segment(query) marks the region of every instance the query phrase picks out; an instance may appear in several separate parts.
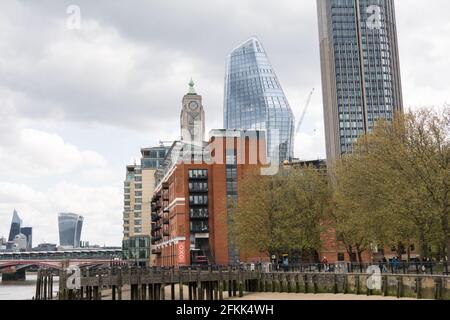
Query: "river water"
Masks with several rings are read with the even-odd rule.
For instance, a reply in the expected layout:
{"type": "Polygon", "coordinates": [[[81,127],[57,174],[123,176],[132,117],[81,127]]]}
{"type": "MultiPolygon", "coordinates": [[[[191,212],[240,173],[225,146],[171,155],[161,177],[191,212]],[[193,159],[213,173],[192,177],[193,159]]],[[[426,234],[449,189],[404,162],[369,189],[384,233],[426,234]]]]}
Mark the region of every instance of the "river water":
{"type": "MultiPolygon", "coordinates": [[[[0,275],[0,300],[31,300],[35,295],[37,277],[36,273],[27,273],[26,277],[26,281],[3,282],[0,275]]],[[[57,291],[58,285],[58,280],[56,279],[53,286],[55,296],[57,291]]]]}

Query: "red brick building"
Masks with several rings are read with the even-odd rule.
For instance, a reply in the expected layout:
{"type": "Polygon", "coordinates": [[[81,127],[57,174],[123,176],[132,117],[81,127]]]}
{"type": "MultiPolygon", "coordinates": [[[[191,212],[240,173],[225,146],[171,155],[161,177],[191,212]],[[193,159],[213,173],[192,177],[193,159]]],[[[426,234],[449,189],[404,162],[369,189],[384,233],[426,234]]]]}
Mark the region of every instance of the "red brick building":
{"type": "Polygon", "coordinates": [[[257,131],[223,130],[213,130],[208,145],[203,147],[203,155],[186,156],[184,150],[192,150],[189,144],[181,142],[175,142],[168,154],[169,163],[161,174],[151,202],[152,210],[152,241],[153,265],[160,266],[179,266],[204,263],[224,265],[237,263],[242,258],[229,242],[228,225],[229,219],[227,207],[236,200],[239,180],[244,176],[246,172],[262,166],[266,161],[265,133],[257,131]]]}

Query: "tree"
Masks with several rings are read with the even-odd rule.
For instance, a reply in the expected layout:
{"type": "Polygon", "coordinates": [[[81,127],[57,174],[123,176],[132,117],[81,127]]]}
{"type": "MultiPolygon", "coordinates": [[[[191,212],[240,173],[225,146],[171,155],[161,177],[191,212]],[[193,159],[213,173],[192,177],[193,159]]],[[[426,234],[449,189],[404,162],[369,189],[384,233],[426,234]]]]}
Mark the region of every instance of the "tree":
{"type": "Polygon", "coordinates": [[[354,152],[337,163],[335,173],[335,202],[336,206],[335,215],[336,227],[353,247],[361,243],[367,248],[368,243],[395,245],[398,249],[404,244],[409,245],[414,241],[419,241],[421,257],[426,257],[430,255],[429,248],[433,246],[441,249],[441,256],[447,254],[450,247],[449,236],[449,187],[450,179],[449,154],[450,112],[449,106],[445,106],[441,113],[425,109],[396,116],[393,122],[379,121],[373,132],[360,138],[354,148],[354,152]],[[354,229],[348,230],[348,223],[354,224],[354,229]]]}
{"type": "Polygon", "coordinates": [[[321,222],[328,213],[330,206],[331,195],[326,176],[314,168],[286,168],[281,170],[280,174],[273,176],[260,176],[254,172],[247,175],[239,184],[239,194],[238,201],[232,213],[232,236],[241,252],[246,253],[263,252],[272,255],[278,255],[284,252],[301,251],[317,251],[321,245],[320,235],[322,231],[321,222]]]}

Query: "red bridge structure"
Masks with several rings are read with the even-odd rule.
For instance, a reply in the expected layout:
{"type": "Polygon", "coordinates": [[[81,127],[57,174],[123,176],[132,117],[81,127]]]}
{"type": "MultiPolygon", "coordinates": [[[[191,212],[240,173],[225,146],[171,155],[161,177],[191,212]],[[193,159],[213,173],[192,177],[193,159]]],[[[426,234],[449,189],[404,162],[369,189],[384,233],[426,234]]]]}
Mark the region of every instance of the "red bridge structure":
{"type": "Polygon", "coordinates": [[[123,263],[121,259],[121,249],[85,249],[83,250],[57,251],[23,252],[10,252],[0,253],[0,271],[3,280],[25,280],[26,274],[26,270],[33,269],[37,269],[64,270],[72,266],[77,266],[80,268],[86,268],[119,265],[123,263]]]}

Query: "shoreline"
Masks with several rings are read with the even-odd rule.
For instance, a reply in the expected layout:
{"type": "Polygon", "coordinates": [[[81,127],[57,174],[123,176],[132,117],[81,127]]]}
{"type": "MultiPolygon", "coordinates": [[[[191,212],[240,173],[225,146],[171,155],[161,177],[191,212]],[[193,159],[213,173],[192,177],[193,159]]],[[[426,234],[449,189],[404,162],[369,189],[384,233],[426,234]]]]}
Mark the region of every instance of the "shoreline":
{"type": "MultiPolygon", "coordinates": [[[[245,292],[243,297],[228,297],[228,291],[224,291],[223,293],[224,299],[220,301],[240,301],[238,300],[257,301],[271,300],[280,301],[318,301],[322,300],[339,301],[396,301],[409,301],[414,300],[418,301],[418,299],[410,298],[399,298],[391,296],[379,296],[373,295],[369,296],[365,295],[345,294],[315,294],[311,293],[307,294],[303,293],[277,293],[269,292],[261,293],[245,292]]],[[[177,284],[175,287],[175,301],[185,301],[190,303],[194,303],[201,300],[187,300],[188,296],[188,287],[184,286],[184,300],[179,300],[179,288],[177,284]]],[[[130,296],[131,292],[130,286],[124,286],[122,290],[122,300],[127,301],[132,300],[130,296]]],[[[102,300],[112,300],[112,289],[107,289],[102,291],[102,300]]],[[[168,287],[165,291],[165,300],[172,300],[170,290],[168,287]]]]}

